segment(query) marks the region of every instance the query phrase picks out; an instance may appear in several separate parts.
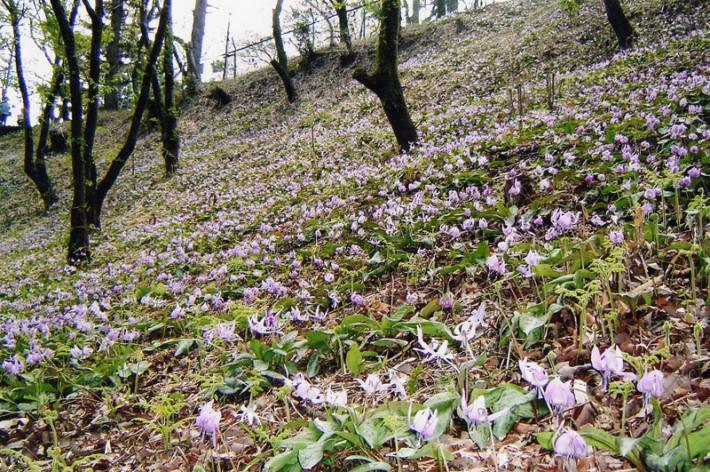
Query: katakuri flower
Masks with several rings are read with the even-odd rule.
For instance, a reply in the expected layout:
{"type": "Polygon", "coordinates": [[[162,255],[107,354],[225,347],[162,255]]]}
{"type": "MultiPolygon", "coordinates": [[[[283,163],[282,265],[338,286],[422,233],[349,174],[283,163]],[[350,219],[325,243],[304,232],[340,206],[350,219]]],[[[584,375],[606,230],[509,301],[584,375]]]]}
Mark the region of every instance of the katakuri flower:
{"type": "Polygon", "coordinates": [[[467,404],[466,396],[465,392],[462,392],[461,399],[461,408],[460,413],[462,417],[474,425],[493,422],[498,418],[504,415],[507,411],[507,408],[492,414],[488,414],[484,396],[482,395],[478,396],[471,404],[467,404]]]}
{"type": "Polygon", "coordinates": [[[416,413],[413,419],[411,417],[411,412],[412,404],[410,403],[408,414],[408,427],[417,434],[418,439],[426,441],[432,439],[436,433],[436,427],[438,419],[438,412],[429,408],[423,409],[416,413]]]}
{"type": "Polygon", "coordinates": [[[548,384],[549,378],[547,371],[537,363],[529,361],[526,358],[519,361],[519,366],[523,379],[535,387],[538,393],[538,398],[542,398],[543,387],[548,384]]]}
{"type": "Polygon", "coordinates": [[[640,379],[637,384],[637,388],[639,392],[644,394],[645,404],[648,405],[652,397],[660,398],[664,393],[664,387],[663,383],[664,379],[664,374],[659,370],[655,369],[645,373],[640,379]]]}
{"type": "Polygon", "coordinates": [[[604,391],[606,389],[609,381],[613,375],[620,376],[627,380],[632,380],[636,377],[630,373],[623,372],[623,358],[621,350],[617,346],[611,345],[602,355],[596,345],[592,350],[591,357],[592,367],[602,375],[604,391]]]}
{"type": "Polygon", "coordinates": [[[575,405],[575,398],[571,388],[571,382],[562,382],[557,378],[553,378],[547,385],[544,392],[544,399],[552,412],[559,417],[564,410],[575,405]]]}
{"type": "Polygon", "coordinates": [[[213,401],[210,401],[201,407],[199,416],[196,420],[196,425],[201,430],[201,439],[207,434],[211,435],[212,446],[215,447],[216,443],[216,436],[219,430],[219,425],[221,418],[221,414],[219,411],[212,408],[213,401]]]}
{"type": "Polygon", "coordinates": [[[341,390],[335,393],[330,387],[325,395],[325,403],[331,406],[336,407],[343,407],[347,406],[347,390],[341,390]]]}
{"type": "Polygon", "coordinates": [[[431,340],[431,344],[425,343],[421,326],[417,326],[417,335],[419,344],[422,348],[414,348],[414,350],[420,352],[425,355],[424,363],[435,362],[439,364],[443,361],[450,363],[454,358],[453,354],[448,352],[448,341],[446,340],[439,342],[433,339],[431,340]]]}
{"type": "Polygon", "coordinates": [[[241,405],[239,412],[239,416],[241,421],[249,426],[261,425],[261,421],[254,407],[250,405],[241,405]]]}
{"type": "Polygon", "coordinates": [[[386,391],[389,389],[389,385],[382,382],[380,378],[377,374],[369,374],[364,382],[359,379],[355,379],[360,385],[363,390],[367,396],[372,396],[378,393],[386,391]]]}
{"type": "Polygon", "coordinates": [[[561,434],[554,440],[554,451],[559,455],[569,460],[572,459],[577,459],[585,457],[589,454],[589,449],[584,440],[578,433],[572,430],[565,428],[561,434]]]}

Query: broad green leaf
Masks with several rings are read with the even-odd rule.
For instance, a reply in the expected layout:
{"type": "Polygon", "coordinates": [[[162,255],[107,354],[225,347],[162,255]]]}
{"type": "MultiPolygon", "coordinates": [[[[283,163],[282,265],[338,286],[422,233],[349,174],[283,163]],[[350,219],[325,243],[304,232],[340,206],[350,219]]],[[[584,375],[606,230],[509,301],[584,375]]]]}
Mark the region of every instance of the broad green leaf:
{"type": "Polygon", "coordinates": [[[537,441],[544,449],[549,450],[553,450],[554,446],[552,440],[553,442],[554,432],[541,432],[539,433],[535,433],[534,435],[537,441]]]}
{"type": "Polygon", "coordinates": [[[177,357],[181,356],[189,352],[192,348],[196,341],[195,339],[184,339],[179,342],[174,355],[177,357]]]}
{"type": "Polygon", "coordinates": [[[363,362],[363,357],[359,347],[357,343],[353,343],[351,347],[348,351],[346,357],[346,365],[348,369],[354,377],[358,377],[360,375],[361,369],[363,362]]]}
{"type": "Polygon", "coordinates": [[[323,456],[323,441],[318,441],[298,451],[298,459],[301,466],[302,467],[307,470],[314,467],[322,460],[323,456]]]}

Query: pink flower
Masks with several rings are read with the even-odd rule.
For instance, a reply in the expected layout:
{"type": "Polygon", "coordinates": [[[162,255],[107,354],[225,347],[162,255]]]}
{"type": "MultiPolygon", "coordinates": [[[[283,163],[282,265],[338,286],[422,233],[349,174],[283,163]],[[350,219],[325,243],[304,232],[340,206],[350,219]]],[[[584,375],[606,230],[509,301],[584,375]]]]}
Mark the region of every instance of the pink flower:
{"type": "Polygon", "coordinates": [[[615,231],[610,231],[609,236],[609,238],[612,244],[617,246],[622,244],[624,241],[624,234],[622,231],[618,230],[613,230],[615,231]]]}
{"type": "Polygon", "coordinates": [[[531,249],[525,258],[525,261],[528,266],[532,267],[540,263],[540,262],[542,258],[536,251],[532,250],[531,249]]]}
{"type": "Polygon", "coordinates": [[[173,319],[180,319],[184,317],[185,315],[185,310],[178,304],[176,304],[175,308],[171,311],[170,316],[173,319]]]}
{"type": "Polygon", "coordinates": [[[509,190],[508,192],[511,197],[513,197],[519,195],[521,191],[521,184],[519,180],[515,179],[513,184],[509,190]]]}
{"type": "Polygon", "coordinates": [[[538,392],[538,397],[542,399],[542,389],[548,382],[549,378],[548,374],[544,368],[534,362],[528,362],[527,358],[519,361],[519,366],[523,379],[535,387],[538,392]]]}
{"type": "Polygon", "coordinates": [[[406,297],[406,301],[409,305],[413,305],[417,304],[419,298],[417,292],[412,292],[414,293],[408,293],[406,297]]]}
{"type": "Polygon", "coordinates": [[[554,442],[554,449],[557,454],[568,459],[576,459],[586,457],[589,453],[589,449],[581,436],[573,430],[565,429],[557,438],[554,442]]]}
{"type": "Polygon", "coordinates": [[[389,385],[382,382],[380,378],[377,374],[369,374],[364,382],[359,379],[355,379],[360,385],[363,390],[367,396],[371,396],[381,392],[388,391],[389,385]]]}
{"type": "Polygon", "coordinates": [[[559,416],[562,412],[562,411],[575,405],[575,399],[571,387],[571,382],[562,382],[557,378],[553,378],[547,385],[544,392],[544,399],[554,414],[559,416]]]}
{"type": "Polygon", "coordinates": [[[506,271],[506,266],[504,260],[497,255],[493,254],[493,255],[489,256],[486,262],[486,265],[489,271],[499,275],[505,275],[506,271]]]}
{"type": "Polygon", "coordinates": [[[363,306],[365,302],[364,297],[360,294],[356,293],[352,293],[350,299],[353,304],[357,306],[363,306]]]}
{"type": "Polygon", "coordinates": [[[617,346],[611,345],[602,355],[596,346],[592,349],[591,358],[592,367],[600,373],[602,374],[603,382],[603,387],[605,390],[612,375],[622,376],[624,379],[631,380],[636,377],[630,373],[625,373],[623,370],[623,358],[621,350],[617,346]]]}
{"type": "Polygon", "coordinates": [[[664,387],[663,383],[664,377],[663,373],[656,369],[644,374],[638,382],[637,387],[638,391],[644,394],[647,405],[652,397],[660,398],[664,393],[664,387]]]}
{"type": "Polygon", "coordinates": [[[469,406],[466,401],[465,392],[462,392],[461,401],[461,413],[463,418],[466,419],[475,425],[492,422],[506,413],[506,409],[500,411],[492,414],[488,415],[484,396],[482,395],[478,396],[469,406]]]}
{"type": "Polygon", "coordinates": [[[335,407],[343,407],[347,406],[347,390],[341,390],[335,393],[330,387],[325,395],[324,401],[329,405],[335,407]]]}
{"type": "Polygon", "coordinates": [[[442,308],[442,309],[449,310],[453,307],[454,303],[453,297],[449,294],[447,294],[440,298],[439,302],[442,308]]]}
{"type": "Polygon", "coordinates": [[[436,433],[436,427],[438,419],[438,411],[433,411],[429,408],[418,411],[412,420],[411,413],[412,404],[410,402],[410,406],[408,414],[408,425],[410,429],[416,433],[419,439],[426,440],[432,439],[436,433]]]}
{"type": "Polygon", "coordinates": [[[216,444],[216,435],[219,429],[219,425],[221,418],[221,413],[213,408],[212,409],[213,401],[210,401],[201,407],[199,416],[196,420],[196,424],[201,432],[201,438],[204,438],[205,434],[210,434],[212,445],[214,448],[216,444]]]}
{"type": "Polygon", "coordinates": [[[450,364],[454,357],[454,355],[448,352],[448,341],[446,340],[439,342],[433,339],[431,340],[431,344],[424,342],[423,333],[421,326],[417,326],[417,335],[419,344],[422,348],[414,348],[414,350],[420,352],[425,355],[424,362],[436,362],[439,366],[442,360],[450,364]]]}

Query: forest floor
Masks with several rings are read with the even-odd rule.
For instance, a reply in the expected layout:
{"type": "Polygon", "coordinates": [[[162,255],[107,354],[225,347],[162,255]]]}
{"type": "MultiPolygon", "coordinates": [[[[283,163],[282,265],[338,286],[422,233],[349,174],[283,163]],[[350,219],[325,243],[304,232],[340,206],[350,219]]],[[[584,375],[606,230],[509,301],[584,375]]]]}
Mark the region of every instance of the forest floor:
{"type": "MultiPolygon", "coordinates": [[[[587,2],[574,15],[561,10],[557,0],[515,0],[403,30],[400,73],[421,141],[411,154],[399,155],[377,99],[352,78],[352,68],[369,64],[373,44],[359,43],[357,64],[342,69],[336,50],[323,50],[294,76],[301,100],[287,106],[275,74],[266,68],[220,84],[235,100],[219,110],[205,94],[183,104],[180,120],[182,148],[180,173],[163,178],[158,133],[146,133],[107,201],[102,230],[92,235],[93,262],[77,270],[64,265],[70,190],[69,156],[51,156],[49,170],[58,188],[61,202],[46,214],[21,169],[21,137],[0,139],[0,470],[494,470],[559,470],[575,461],[558,456],[567,431],[578,431],[590,449],[575,463],[579,470],[704,470],[710,456],[708,283],[710,279],[708,187],[709,151],[708,3],[676,0],[627,1],[630,19],[639,34],[635,49],[619,55],[600,2],[587,2]],[[218,434],[202,437],[195,419],[208,417],[209,400],[221,416],[218,434]],[[480,396],[492,417],[475,424],[480,411],[466,408],[480,396]],[[647,376],[659,370],[662,381],[647,376]]],[[[103,166],[117,150],[128,118],[121,112],[102,114],[96,148],[103,166]]]]}

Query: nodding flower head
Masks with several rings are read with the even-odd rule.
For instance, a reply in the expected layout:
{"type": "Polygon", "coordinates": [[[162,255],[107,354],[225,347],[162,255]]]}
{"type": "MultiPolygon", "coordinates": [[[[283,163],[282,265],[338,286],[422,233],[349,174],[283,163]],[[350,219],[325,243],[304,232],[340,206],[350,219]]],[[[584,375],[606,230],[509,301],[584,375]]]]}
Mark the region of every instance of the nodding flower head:
{"type": "Polygon", "coordinates": [[[638,391],[644,394],[646,403],[648,404],[651,398],[654,397],[658,398],[664,395],[664,387],[663,383],[664,379],[664,375],[661,371],[656,369],[645,373],[640,379],[637,384],[638,391]]]}
{"type": "Polygon", "coordinates": [[[554,440],[554,449],[557,454],[567,459],[577,459],[585,457],[589,454],[589,449],[581,436],[575,431],[568,429],[564,429],[562,433],[554,440]]]}
{"type": "Polygon", "coordinates": [[[523,379],[532,385],[537,389],[539,397],[542,398],[542,390],[549,381],[549,377],[547,371],[537,363],[529,361],[526,358],[519,361],[519,366],[523,379]]]}
{"type": "Polygon", "coordinates": [[[204,438],[205,434],[210,434],[213,448],[216,444],[216,436],[218,432],[221,418],[221,414],[219,411],[212,408],[213,401],[210,401],[201,407],[199,416],[196,420],[196,424],[201,432],[201,437],[204,438]]]}
{"type": "Polygon", "coordinates": [[[630,373],[623,372],[623,358],[621,350],[616,346],[612,345],[601,354],[597,346],[592,349],[591,358],[592,367],[602,375],[604,390],[612,376],[621,376],[627,380],[631,380],[636,377],[630,373]]]}
{"type": "Polygon", "coordinates": [[[562,412],[562,411],[575,405],[575,399],[571,387],[571,382],[562,382],[558,379],[554,377],[547,385],[544,392],[544,399],[552,411],[559,416],[562,412]]]}
{"type": "Polygon", "coordinates": [[[623,231],[617,230],[612,230],[614,231],[610,231],[609,236],[610,241],[612,244],[617,246],[622,244],[625,240],[623,231]]]}
{"type": "Polygon", "coordinates": [[[506,413],[507,409],[488,415],[485,399],[483,395],[478,396],[471,404],[467,404],[465,392],[462,392],[461,401],[461,408],[460,413],[463,418],[466,419],[475,425],[486,423],[490,423],[506,413]]]}
{"type": "Polygon", "coordinates": [[[424,409],[417,412],[413,419],[411,416],[411,409],[412,405],[410,404],[408,415],[408,425],[410,429],[416,433],[418,438],[425,441],[433,438],[436,434],[436,427],[438,420],[438,412],[429,408],[424,409]]]}
{"type": "Polygon", "coordinates": [[[493,254],[487,258],[486,265],[489,271],[498,275],[505,275],[507,271],[506,267],[505,262],[502,258],[495,254],[493,254]]]}

